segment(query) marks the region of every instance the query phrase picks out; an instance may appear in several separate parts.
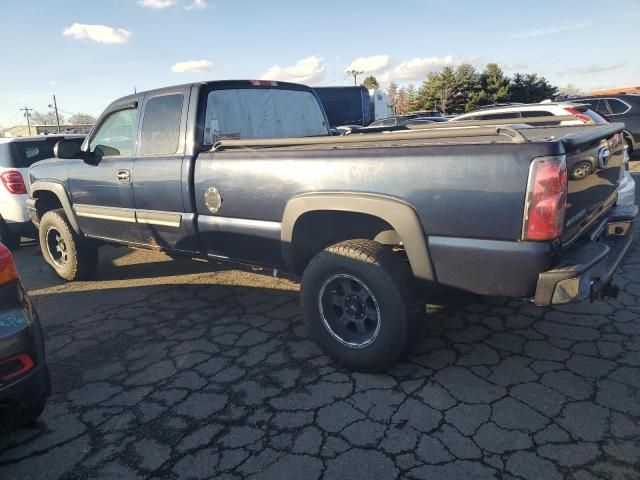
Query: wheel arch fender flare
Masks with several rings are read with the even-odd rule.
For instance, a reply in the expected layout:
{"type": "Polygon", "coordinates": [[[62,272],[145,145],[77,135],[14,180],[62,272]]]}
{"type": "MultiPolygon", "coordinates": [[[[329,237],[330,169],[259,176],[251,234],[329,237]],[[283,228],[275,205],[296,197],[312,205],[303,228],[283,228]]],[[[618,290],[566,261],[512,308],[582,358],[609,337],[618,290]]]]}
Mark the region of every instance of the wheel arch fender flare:
{"type": "Polygon", "coordinates": [[[31,186],[31,197],[34,202],[30,202],[34,207],[37,200],[37,192],[47,191],[55,195],[62,206],[69,222],[72,227],[77,234],[82,234],[78,224],[77,219],[67,192],[63,184],[55,181],[36,181],[31,186]]]}
{"type": "Polygon", "coordinates": [[[282,255],[287,268],[293,271],[294,263],[293,241],[296,222],[304,214],[316,211],[329,211],[361,213],[380,218],[393,227],[402,240],[413,274],[419,280],[436,281],[435,274],[428,250],[427,239],[419,217],[414,208],[409,204],[397,198],[377,194],[363,193],[335,192],[323,192],[321,193],[305,193],[293,197],[287,202],[283,215],[281,227],[282,255]]]}

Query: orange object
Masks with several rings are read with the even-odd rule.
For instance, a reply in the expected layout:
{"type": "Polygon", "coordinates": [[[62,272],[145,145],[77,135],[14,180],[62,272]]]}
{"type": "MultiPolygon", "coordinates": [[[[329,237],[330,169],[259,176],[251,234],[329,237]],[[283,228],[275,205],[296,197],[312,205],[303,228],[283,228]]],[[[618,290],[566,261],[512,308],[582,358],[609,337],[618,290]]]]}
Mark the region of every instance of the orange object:
{"type": "Polygon", "coordinates": [[[599,96],[605,95],[628,94],[640,94],[640,86],[629,86],[627,87],[623,87],[610,89],[596,90],[590,92],[590,95],[599,96]]]}
{"type": "Polygon", "coordinates": [[[15,264],[12,256],[10,252],[6,246],[0,244],[0,286],[9,283],[18,279],[18,276],[15,264]]]}

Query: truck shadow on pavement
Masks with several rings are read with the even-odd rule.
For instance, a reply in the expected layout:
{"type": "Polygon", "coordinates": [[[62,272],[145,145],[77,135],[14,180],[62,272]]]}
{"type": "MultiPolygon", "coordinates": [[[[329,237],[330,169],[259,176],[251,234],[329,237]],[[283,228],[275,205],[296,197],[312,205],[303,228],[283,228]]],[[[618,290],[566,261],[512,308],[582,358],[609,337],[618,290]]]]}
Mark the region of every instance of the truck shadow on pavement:
{"type": "Polygon", "coordinates": [[[174,276],[175,268],[157,284],[145,284],[164,270],[163,261],[143,264],[141,257],[112,252],[103,259],[98,281],[78,282],[67,289],[27,271],[26,286],[38,285],[33,298],[43,319],[54,394],[37,426],[0,434],[0,477],[5,478],[113,477],[208,478],[228,475],[273,478],[462,478],[505,478],[504,472],[523,478],[556,478],[585,475],[637,477],[640,470],[640,381],[640,255],[636,243],[618,272],[621,297],[603,302],[542,309],[521,301],[455,296],[444,305],[429,305],[427,334],[406,359],[382,374],[360,374],[337,367],[308,339],[298,305],[297,284],[229,266],[211,272],[211,265],[189,266],[188,275],[174,276]]]}

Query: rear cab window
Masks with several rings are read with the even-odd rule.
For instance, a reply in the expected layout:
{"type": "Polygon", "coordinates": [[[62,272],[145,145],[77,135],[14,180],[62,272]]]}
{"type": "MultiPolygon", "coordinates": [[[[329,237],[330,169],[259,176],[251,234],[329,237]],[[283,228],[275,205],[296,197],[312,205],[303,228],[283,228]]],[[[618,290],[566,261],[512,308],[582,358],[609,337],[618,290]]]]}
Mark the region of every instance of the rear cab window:
{"type": "Polygon", "coordinates": [[[212,145],[221,140],[228,139],[256,139],[325,136],[330,135],[323,112],[315,95],[308,90],[292,90],[280,88],[231,88],[211,90],[208,94],[206,107],[203,144],[212,145]]]}
{"type": "Polygon", "coordinates": [[[142,126],[140,152],[142,156],[151,155],[169,155],[174,154],[178,151],[181,119],[183,104],[183,94],[170,94],[153,97],[146,102],[142,126]]]}

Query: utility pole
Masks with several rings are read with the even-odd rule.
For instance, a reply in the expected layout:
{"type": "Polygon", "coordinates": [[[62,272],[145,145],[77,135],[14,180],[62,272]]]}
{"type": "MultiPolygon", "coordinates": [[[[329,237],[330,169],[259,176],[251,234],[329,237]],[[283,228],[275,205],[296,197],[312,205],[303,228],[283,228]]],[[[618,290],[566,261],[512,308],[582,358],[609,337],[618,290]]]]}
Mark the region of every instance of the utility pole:
{"type": "Polygon", "coordinates": [[[363,74],[364,72],[365,71],[351,70],[347,70],[346,73],[348,76],[352,76],[354,79],[354,85],[357,86],[357,76],[363,74]]]}
{"type": "Polygon", "coordinates": [[[24,116],[26,117],[28,125],[28,130],[30,136],[31,134],[30,117],[31,115],[29,112],[34,110],[26,106],[22,109],[20,109],[20,110],[25,112],[24,116]]]}
{"type": "Polygon", "coordinates": [[[60,133],[60,124],[58,111],[56,99],[55,94],[53,96],[53,104],[55,112],[57,127],[57,133],[60,133]]]}

